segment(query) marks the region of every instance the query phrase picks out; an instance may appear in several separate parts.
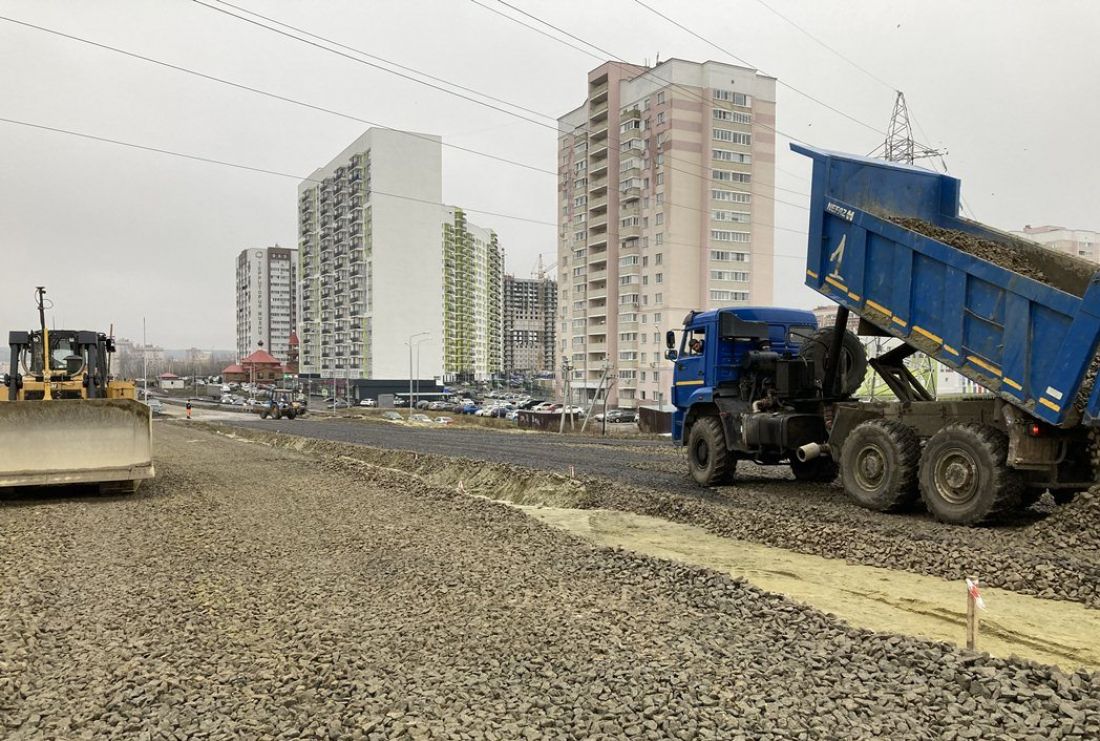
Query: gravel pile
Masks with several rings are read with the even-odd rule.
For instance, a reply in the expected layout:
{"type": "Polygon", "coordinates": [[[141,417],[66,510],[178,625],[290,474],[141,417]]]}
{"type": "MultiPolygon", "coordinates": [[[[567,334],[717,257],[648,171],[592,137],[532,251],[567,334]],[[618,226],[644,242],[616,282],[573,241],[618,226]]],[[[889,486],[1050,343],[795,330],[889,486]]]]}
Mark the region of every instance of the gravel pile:
{"type": "Polygon", "coordinates": [[[853,630],[831,618],[712,572],[592,547],[506,507],[456,494],[388,472],[356,473],[335,459],[323,467],[307,456],[160,425],[157,482],[133,498],[19,499],[0,506],[0,617],[0,727],[5,738],[174,738],[465,739],[1094,738],[1100,734],[1100,676],[963,653],[945,645],[853,630]]]}
{"type": "Polygon", "coordinates": [[[1043,269],[1028,259],[1028,255],[1010,245],[988,240],[981,239],[965,232],[938,227],[924,220],[912,218],[894,218],[890,220],[910,230],[952,246],[962,251],[1053,287],[1065,290],[1049,277],[1043,269]]]}

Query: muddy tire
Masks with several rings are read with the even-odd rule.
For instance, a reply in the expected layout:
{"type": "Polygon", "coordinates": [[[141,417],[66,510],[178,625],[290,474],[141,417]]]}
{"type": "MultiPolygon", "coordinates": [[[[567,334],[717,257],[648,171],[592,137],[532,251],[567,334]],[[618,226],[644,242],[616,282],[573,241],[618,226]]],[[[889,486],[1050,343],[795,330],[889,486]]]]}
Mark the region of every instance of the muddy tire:
{"type": "Polygon", "coordinates": [[[832,458],[823,455],[805,462],[801,461],[794,457],[790,458],[790,468],[796,480],[809,482],[828,483],[835,480],[839,471],[838,465],[832,458]]]}
{"type": "Polygon", "coordinates": [[[701,486],[712,486],[728,480],[735,462],[726,447],[725,437],[720,420],[715,416],[707,416],[699,419],[692,425],[689,435],[687,452],[688,456],[689,470],[693,479],[701,486]]]}
{"type": "Polygon", "coordinates": [[[993,427],[974,423],[947,425],[930,438],[924,449],[920,470],[921,496],[930,513],[941,522],[963,525],[974,525],[1018,508],[1023,504],[1025,487],[1023,478],[1006,464],[1008,440],[1006,435],[993,427]]]}
{"type": "Polygon", "coordinates": [[[275,420],[279,420],[282,419],[283,414],[281,409],[277,406],[272,410],[272,414],[275,420]]]}
{"type": "MultiPolygon", "coordinates": [[[[846,329],[842,341],[840,377],[838,393],[842,396],[850,396],[856,393],[862,384],[867,371],[868,363],[866,353],[863,344],[855,334],[846,329]]],[[[799,350],[799,356],[809,359],[814,362],[816,377],[819,381],[823,381],[825,370],[835,334],[835,327],[826,327],[815,332],[803,342],[799,350]]]]}
{"type": "Polygon", "coordinates": [[[910,507],[919,497],[918,479],[921,451],[919,438],[911,428],[895,420],[873,419],[862,423],[855,427],[843,443],[840,464],[845,492],[851,499],[864,508],[882,512],[895,512],[910,507]]]}
{"type": "Polygon", "coordinates": [[[269,409],[265,408],[260,412],[260,417],[264,420],[268,419],[270,413],[269,409]]]}
{"type": "Polygon", "coordinates": [[[289,408],[285,411],[284,416],[289,420],[294,420],[297,416],[296,412],[293,408],[289,408]]]}

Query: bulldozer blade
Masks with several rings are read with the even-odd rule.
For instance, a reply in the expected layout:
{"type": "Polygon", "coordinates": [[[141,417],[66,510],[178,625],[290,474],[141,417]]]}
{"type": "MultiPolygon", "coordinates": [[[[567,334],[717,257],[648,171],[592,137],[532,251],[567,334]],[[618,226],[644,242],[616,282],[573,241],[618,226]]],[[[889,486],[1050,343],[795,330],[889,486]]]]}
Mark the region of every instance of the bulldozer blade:
{"type": "Polygon", "coordinates": [[[153,477],[151,411],[145,404],[131,399],[79,399],[75,400],[21,401],[0,403],[0,487],[89,483],[134,482],[153,477]]]}

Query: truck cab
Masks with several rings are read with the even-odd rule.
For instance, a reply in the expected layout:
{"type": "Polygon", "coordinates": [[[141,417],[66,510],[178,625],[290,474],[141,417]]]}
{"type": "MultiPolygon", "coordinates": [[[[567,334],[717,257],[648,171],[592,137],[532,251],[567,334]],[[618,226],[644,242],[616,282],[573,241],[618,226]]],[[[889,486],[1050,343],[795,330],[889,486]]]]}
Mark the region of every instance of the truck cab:
{"type": "Polygon", "coordinates": [[[666,337],[667,356],[674,364],[671,400],[676,408],[672,424],[672,439],[687,448],[690,473],[699,484],[712,485],[730,479],[739,460],[747,459],[764,465],[790,465],[798,479],[827,480],[836,477],[836,465],[827,457],[801,462],[795,452],[802,447],[827,442],[822,381],[827,350],[833,346],[833,327],[819,330],[814,314],[804,310],[767,307],[735,307],[687,314],[680,334],[670,331],[666,337]]]}

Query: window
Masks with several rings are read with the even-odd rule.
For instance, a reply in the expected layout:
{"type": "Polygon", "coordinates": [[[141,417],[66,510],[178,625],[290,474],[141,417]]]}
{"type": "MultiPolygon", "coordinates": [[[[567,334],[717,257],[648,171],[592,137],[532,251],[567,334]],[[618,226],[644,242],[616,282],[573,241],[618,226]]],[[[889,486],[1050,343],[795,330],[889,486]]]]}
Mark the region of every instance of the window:
{"type": "Polygon", "coordinates": [[[712,110],[713,116],[713,120],[718,121],[725,121],[743,124],[751,124],[751,113],[716,108],[712,110]]]}
{"type": "Polygon", "coordinates": [[[654,332],[653,335],[653,340],[654,344],[659,344],[660,342],[660,332],[654,332]]]}
{"type": "Polygon", "coordinates": [[[657,93],[657,104],[660,105],[664,104],[666,101],[666,94],[663,90],[657,93]]]}
{"type": "Polygon", "coordinates": [[[654,277],[654,283],[659,284],[663,283],[663,273],[656,273],[654,277]]]}
{"type": "Polygon", "coordinates": [[[655,201],[657,206],[663,205],[664,201],[664,193],[662,192],[656,194],[655,201]]]}
{"type": "Polygon", "coordinates": [[[744,282],[748,282],[748,273],[746,272],[722,270],[710,270],[710,278],[713,280],[744,282]]]}
{"type": "Polygon", "coordinates": [[[717,181],[750,183],[751,181],[751,174],[725,170],[712,169],[712,178],[717,181]]]}
{"type": "Polygon", "coordinates": [[[751,106],[751,97],[744,94],[728,90],[715,89],[713,92],[713,99],[721,101],[730,102],[738,106],[746,107],[751,106]]]}
{"type": "Polygon", "coordinates": [[[658,212],[655,216],[655,225],[661,225],[664,223],[663,212],[658,212]]]}
{"type": "Polygon", "coordinates": [[[639,264],[639,259],[638,255],[629,255],[619,259],[619,267],[627,267],[634,266],[639,264]]]}
{"type": "Polygon", "coordinates": [[[623,332],[619,334],[619,340],[623,342],[630,342],[637,341],[638,337],[638,332],[623,332]]]}
{"type": "Polygon", "coordinates": [[[656,125],[663,125],[666,121],[666,113],[663,111],[657,113],[656,120],[656,125]]]}
{"type": "Polygon", "coordinates": [[[619,320],[620,324],[627,323],[636,323],[638,320],[638,313],[623,313],[619,315],[619,320]]]}
{"type": "Polygon", "coordinates": [[[712,229],[710,235],[712,240],[719,241],[748,243],[751,236],[749,232],[734,231],[728,230],[720,230],[712,229]]]}
{"type": "Polygon", "coordinates": [[[659,233],[655,235],[655,244],[659,246],[663,244],[663,233],[659,233]]]}
{"type": "Polygon", "coordinates": [[[573,205],[576,207],[581,207],[587,205],[587,196],[580,196],[575,198],[574,197],[573,205]]]}
{"type": "Polygon", "coordinates": [[[656,185],[660,186],[664,184],[664,173],[658,173],[656,176],[656,185]]]}
{"type": "Polygon", "coordinates": [[[657,305],[661,305],[663,302],[663,293],[656,293],[654,297],[654,303],[657,305]]]}
{"type": "Polygon", "coordinates": [[[716,210],[712,212],[712,218],[717,221],[725,221],[741,223],[750,223],[750,215],[748,212],[724,210],[716,210]]]}
{"type": "Polygon", "coordinates": [[[719,141],[728,142],[741,145],[751,145],[751,134],[720,128],[713,128],[713,138],[719,141]]]}
{"type": "Polygon", "coordinates": [[[718,290],[710,290],[710,297],[712,301],[748,301],[748,292],[744,291],[718,290]]]}
{"type": "Polygon", "coordinates": [[[584,266],[580,266],[573,269],[573,276],[576,277],[582,276],[586,274],[586,269],[584,266]]]}
{"type": "Polygon", "coordinates": [[[633,380],[636,376],[637,371],[633,370],[618,370],[618,378],[625,380],[633,380]]]}
{"type": "Polygon", "coordinates": [[[719,250],[710,250],[710,259],[715,261],[749,262],[749,254],[742,252],[725,251],[719,250]]]}
{"type": "Polygon", "coordinates": [[[631,275],[621,276],[619,279],[619,285],[624,286],[639,282],[638,281],[639,276],[635,274],[636,275],[631,275]]]}
{"type": "Polygon", "coordinates": [[[659,265],[663,264],[663,253],[658,253],[654,255],[654,264],[659,265]]]}
{"type": "Polygon", "coordinates": [[[751,203],[751,194],[746,192],[717,189],[711,189],[711,196],[713,200],[724,201],[738,203],[751,203]]]}
{"type": "Polygon", "coordinates": [[[620,223],[621,227],[628,228],[626,227],[640,226],[641,222],[641,218],[636,215],[621,219],[620,223]]]}
{"type": "Polygon", "coordinates": [[[624,352],[619,352],[619,360],[626,361],[630,361],[637,360],[638,353],[633,351],[628,351],[624,352]]]}
{"type": "Polygon", "coordinates": [[[745,153],[735,152],[731,150],[719,149],[712,149],[712,156],[714,160],[726,161],[741,164],[751,164],[752,160],[750,155],[745,153]]]}
{"type": "Polygon", "coordinates": [[[642,277],[642,284],[644,285],[648,285],[649,283],[649,277],[650,276],[646,275],[642,277]]]}
{"type": "Polygon", "coordinates": [[[653,320],[655,324],[660,323],[661,319],[661,313],[655,313],[653,319],[653,320]]]}
{"type": "Polygon", "coordinates": [[[620,305],[636,304],[639,303],[639,295],[635,293],[631,294],[626,294],[620,295],[619,302],[620,305]]]}

